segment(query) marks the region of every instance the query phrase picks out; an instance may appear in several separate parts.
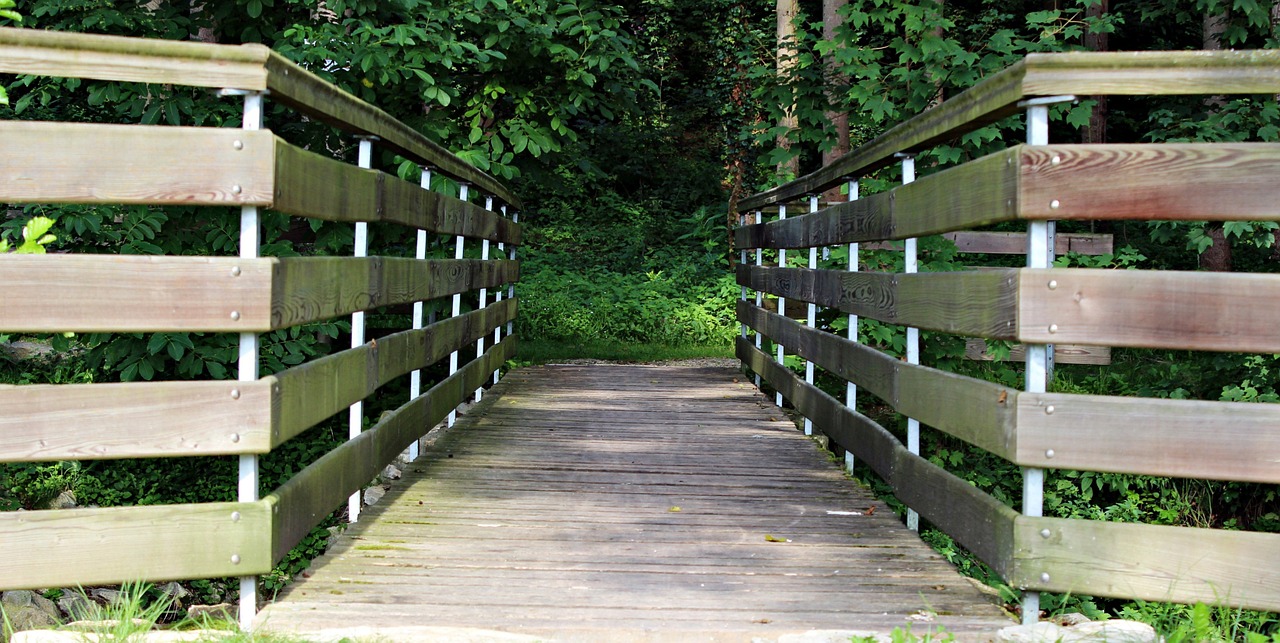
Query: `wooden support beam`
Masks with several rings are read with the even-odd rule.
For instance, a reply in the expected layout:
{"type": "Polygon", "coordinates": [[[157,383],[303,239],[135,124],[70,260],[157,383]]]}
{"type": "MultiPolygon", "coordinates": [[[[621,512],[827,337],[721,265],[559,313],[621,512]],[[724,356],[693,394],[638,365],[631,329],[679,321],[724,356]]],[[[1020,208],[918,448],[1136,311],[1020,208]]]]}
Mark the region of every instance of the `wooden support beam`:
{"type": "MultiPolygon", "coordinates": [[[[1027,234],[1023,232],[994,232],[960,231],[946,233],[941,235],[956,244],[957,252],[979,254],[1008,254],[1025,255],[1027,250],[1027,234]]],[[[1109,234],[1075,233],[1059,233],[1054,234],[1055,246],[1055,255],[1060,256],[1072,253],[1092,256],[1110,254],[1114,251],[1113,236],[1109,234]]],[[[862,247],[868,249],[878,249],[876,244],[868,244],[862,247]]]]}
{"type": "Polygon", "coordinates": [[[1016,522],[1014,564],[1007,579],[1015,587],[1072,594],[1185,603],[1200,602],[1268,611],[1280,610],[1280,534],[1063,519],[1018,517],[1016,522]]]}
{"type": "MultiPolygon", "coordinates": [[[[1096,365],[1108,365],[1112,363],[1110,346],[1091,346],[1076,344],[1054,344],[1054,361],[1059,364],[1096,365]]],[[[970,360],[983,361],[1000,361],[1021,362],[1025,361],[1026,346],[1022,344],[1012,345],[1007,356],[998,358],[989,350],[985,340],[978,338],[971,338],[966,341],[965,357],[970,360]]]]}
{"type": "Polygon", "coordinates": [[[53,544],[57,545],[56,555],[6,555],[0,587],[8,590],[101,585],[138,581],[150,582],[267,574],[273,567],[271,544],[272,509],[268,502],[220,503],[12,512],[0,512],[0,547],[6,552],[45,551],[53,544]]]}

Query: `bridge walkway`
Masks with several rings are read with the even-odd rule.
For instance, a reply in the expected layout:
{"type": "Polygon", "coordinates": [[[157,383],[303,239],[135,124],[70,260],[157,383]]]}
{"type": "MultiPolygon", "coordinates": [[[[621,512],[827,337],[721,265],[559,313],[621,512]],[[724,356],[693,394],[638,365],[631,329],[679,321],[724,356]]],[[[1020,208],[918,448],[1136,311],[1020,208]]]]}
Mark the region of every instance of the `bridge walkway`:
{"type": "Polygon", "coordinates": [[[264,630],[305,634],[372,633],[385,640],[426,638],[491,640],[503,632],[555,640],[766,640],[812,630],[888,630],[910,624],[917,634],[941,626],[965,640],[982,640],[1012,621],[899,521],[890,509],[852,480],[732,367],[561,365],[514,370],[415,463],[380,503],[371,508],[308,573],[261,613],[257,624],[264,630]]]}

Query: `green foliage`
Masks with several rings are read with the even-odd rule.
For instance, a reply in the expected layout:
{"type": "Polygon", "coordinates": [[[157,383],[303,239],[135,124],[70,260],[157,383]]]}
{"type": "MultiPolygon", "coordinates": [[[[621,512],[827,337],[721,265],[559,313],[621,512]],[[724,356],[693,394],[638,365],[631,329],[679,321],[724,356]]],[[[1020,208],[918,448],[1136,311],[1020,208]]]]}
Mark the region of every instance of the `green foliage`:
{"type": "MultiPolygon", "coordinates": [[[[55,226],[55,221],[46,217],[34,217],[25,223],[21,229],[22,243],[12,249],[16,254],[45,254],[47,245],[55,241],[56,237],[48,232],[55,226]]],[[[11,245],[8,239],[0,235],[0,253],[6,253],[11,251],[11,245]]]]}

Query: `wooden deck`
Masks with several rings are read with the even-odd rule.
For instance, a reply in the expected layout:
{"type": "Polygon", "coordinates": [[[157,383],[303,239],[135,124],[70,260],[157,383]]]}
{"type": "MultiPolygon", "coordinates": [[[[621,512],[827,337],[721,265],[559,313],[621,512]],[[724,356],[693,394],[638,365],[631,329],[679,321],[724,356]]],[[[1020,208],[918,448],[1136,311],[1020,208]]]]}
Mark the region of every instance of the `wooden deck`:
{"type": "Polygon", "coordinates": [[[320,635],[375,633],[380,640],[498,640],[503,632],[550,640],[768,640],[813,630],[887,631],[909,623],[917,634],[942,625],[961,640],[986,640],[1012,621],[904,526],[888,508],[852,481],[734,369],[595,365],[534,367],[513,371],[416,463],[378,505],[372,507],[310,571],[261,614],[257,623],[264,630],[320,635]]]}

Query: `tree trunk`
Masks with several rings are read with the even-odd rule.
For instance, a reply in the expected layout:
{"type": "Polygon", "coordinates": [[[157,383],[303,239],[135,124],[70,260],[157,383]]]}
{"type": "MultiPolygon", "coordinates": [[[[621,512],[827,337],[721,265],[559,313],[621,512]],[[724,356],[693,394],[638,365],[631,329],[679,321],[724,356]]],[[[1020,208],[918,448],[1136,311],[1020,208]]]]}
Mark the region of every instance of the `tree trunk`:
{"type": "MultiPolygon", "coordinates": [[[[797,53],[794,47],[795,33],[794,21],[798,13],[798,0],[777,0],[777,74],[783,78],[789,75],[790,69],[794,66],[797,53]]],[[[787,133],[797,128],[797,120],[794,113],[795,103],[782,106],[783,115],[780,124],[786,131],[778,136],[777,144],[780,149],[790,150],[791,142],[787,133]]],[[[795,157],[779,164],[777,170],[779,174],[794,177],[799,175],[799,157],[795,157]]]]}
{"type": "MultiPolygon", "coordinates": [[[[850,151],[850,138],[848,114],[845,110],[826,112],[827,119],[832,125],[835,136],[835,144],[830,150],[822,152],[822,166],[827,166],[850,151]]],[[[838,105],[848,80],[846,76],[840,72],[839,65],[833,52],[831,58],[825,62],[827,71],[824,75],[827,86],[828,103],[834,106],[838,105]]],[[[847,4],[848,0],[823,0],[823,38],[830,42],[838,42],[836,33],[842,22],[842,17],[838,11],[847,4]]],[[[840,188],[836,187],[828,191],[823,198],[828,202],[841,200],[840,188]]]]}
{"type": "MultiPolygon", "coordinates": [[[[1209,222],[1205,228],[1205,233],[1212,241],[1212,245],[1199,255],[1199,265],[1203,270],[1226,272],[1232,270],[1232,249],[1220,222],[1209,222]]],[[[1225,9],[1222,13],[1206,13],[1203,20],[1202,39],[1204,49],[1214,51],[1223,49],[1222,36],[1228,24],[1229,17],[1225,9]]],[[[1204,104],[1210,113],[1223,107],[1226,101],[1223,95],[1205,97],[1204,104]]]]}
{"type": "MultiPolygon", "coordinates": [[[[1091,144],[1107,143],[1108,104],[1106,95],[1097,95],[1092,97],[1096,102],[1090,116],[1089,122],[1082,131],[1082,143],[1091,144]]],[[[1090,31],[1084,35],[1084,46],[1091,51],[1102,52],[1109,51],[1109,33],[1094,33],[1090,31]]],[[[1091,19],[1102,18],[1109,10],[1109,0],[1100,0],[1099,3],[1089,6],[1086,11],[1087,17],[1091,19]]]]}

